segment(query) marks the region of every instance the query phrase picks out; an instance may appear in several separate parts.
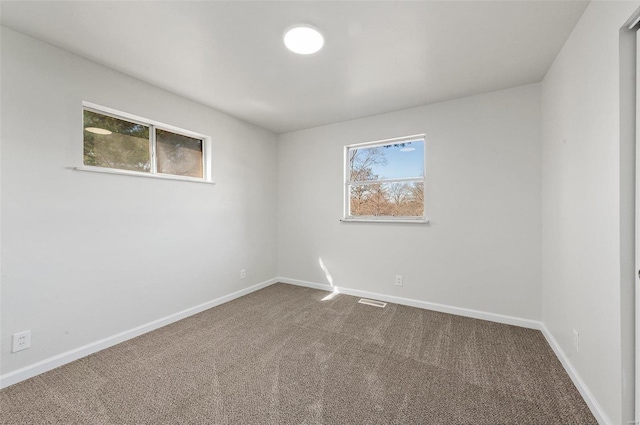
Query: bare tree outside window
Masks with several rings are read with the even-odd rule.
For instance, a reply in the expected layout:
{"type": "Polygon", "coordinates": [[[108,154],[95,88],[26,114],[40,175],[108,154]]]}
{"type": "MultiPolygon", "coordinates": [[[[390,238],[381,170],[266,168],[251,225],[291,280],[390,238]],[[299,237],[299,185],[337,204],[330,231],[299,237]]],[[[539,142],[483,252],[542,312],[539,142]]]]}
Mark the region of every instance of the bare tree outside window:
{"type": "Polygon", "coordinates": [[[362,145],[347,147],[347,172],[348,210],[345,214],[345,218],[364,218],[368,217],[377,218],[397,218],[420,219],[424,218],[424,137],[414,137],[387,143],[381,142],[370,145],[362,145]]]}

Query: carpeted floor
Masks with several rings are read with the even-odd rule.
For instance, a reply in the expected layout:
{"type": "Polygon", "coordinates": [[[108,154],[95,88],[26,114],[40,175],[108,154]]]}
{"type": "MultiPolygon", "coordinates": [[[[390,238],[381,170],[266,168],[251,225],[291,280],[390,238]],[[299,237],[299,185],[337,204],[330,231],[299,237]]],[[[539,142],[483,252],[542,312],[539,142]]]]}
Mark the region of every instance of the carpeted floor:
{"type": "Polygon", "coordinates": [[[357,303],[358,298],[342,295],[322,302],[327,292],[281,284],[277,284],[82,359],[0,391],[0,424],[467,424],[537,424],[596,424],[597,422],[539,331],[391,304],[382,309],[357,303]]]}

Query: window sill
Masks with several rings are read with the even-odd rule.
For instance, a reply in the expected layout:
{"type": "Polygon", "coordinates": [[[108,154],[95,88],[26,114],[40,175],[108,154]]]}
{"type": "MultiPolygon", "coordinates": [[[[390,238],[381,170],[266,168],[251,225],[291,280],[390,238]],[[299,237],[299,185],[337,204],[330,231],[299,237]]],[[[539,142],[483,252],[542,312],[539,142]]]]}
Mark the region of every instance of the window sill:
{"type": "Polygon", "coordinates": [[[339,220],[342,222],[379,223],[400,223],[404,224],[408,223],[413,224],[429,224],[429,220],[425,218],[416,219],[406,218],[400,218],[396,219],[390,218],[378,218],[380,219],[372,218],[343,218],[339,220]]]}
{"type": "Polygon", "coordinates": [[[216,182],[190,177],[177,176],[162,174],[154,174],[138,172],[135,171],[121,170],[107,168],[88,166],[82,166],[80,167],[74,167],[71,169],[78,171],[85,171],[109,174],[138,177],[166,180],[170,180],[209,184],[214,185],[216,182]]]}

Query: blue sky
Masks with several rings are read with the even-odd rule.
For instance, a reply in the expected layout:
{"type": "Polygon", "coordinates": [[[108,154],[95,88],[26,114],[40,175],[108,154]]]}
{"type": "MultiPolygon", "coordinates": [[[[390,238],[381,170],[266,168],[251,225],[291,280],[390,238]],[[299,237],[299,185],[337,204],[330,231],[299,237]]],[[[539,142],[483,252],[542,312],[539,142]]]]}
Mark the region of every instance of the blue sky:
{"type": "Polygon", "coordinates": [[[387,160],[387,166],[377,165],[373,167],[373,172],[379,175],[379,178],[391,179],[391,178],[414,177],[422,176],[424,172],[424,141],[405,143],[404,147],[398,145],[382,149],[386,156],[387,160]],[[415,149],[411,151],[402,151],[402,149],[411,149],[415,149]]]}

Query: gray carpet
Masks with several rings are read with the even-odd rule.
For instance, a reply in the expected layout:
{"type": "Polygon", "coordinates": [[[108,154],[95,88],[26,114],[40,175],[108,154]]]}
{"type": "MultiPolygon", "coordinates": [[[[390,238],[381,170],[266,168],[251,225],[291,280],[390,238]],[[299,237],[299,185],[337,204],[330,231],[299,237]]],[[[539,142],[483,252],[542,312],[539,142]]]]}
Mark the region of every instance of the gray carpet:
{"type": "Polygon", "coordinates": [[[342,295],[323,302],[326,292],[282,284],[277,284],[105,350],[0,391],[1,424],[488,424],[596,424],[597,422],[539,331],[391,304],[382,309],[356,303],[358,298],[342,295]]]}

